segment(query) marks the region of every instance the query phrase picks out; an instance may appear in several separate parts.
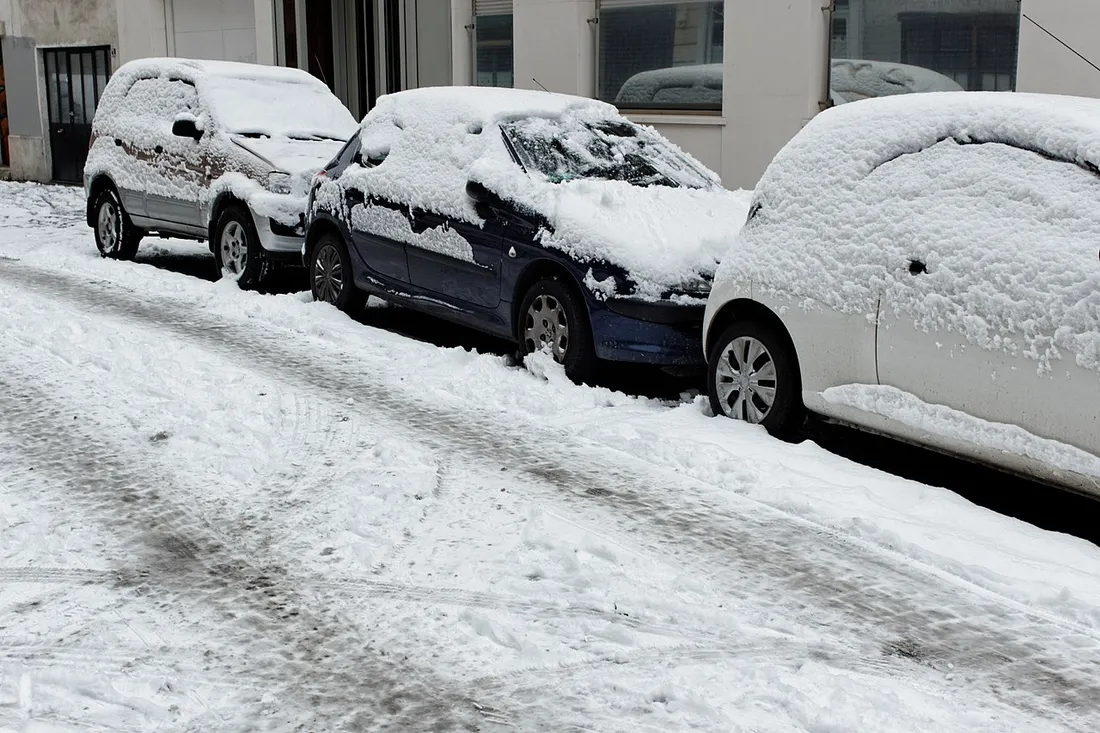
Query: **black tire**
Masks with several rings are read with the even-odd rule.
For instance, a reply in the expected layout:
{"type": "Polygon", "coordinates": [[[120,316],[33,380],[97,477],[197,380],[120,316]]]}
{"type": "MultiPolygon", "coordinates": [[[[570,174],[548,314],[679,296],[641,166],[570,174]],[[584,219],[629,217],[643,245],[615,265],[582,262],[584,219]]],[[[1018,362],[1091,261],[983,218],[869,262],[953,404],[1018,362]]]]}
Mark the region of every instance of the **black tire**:
{"type": "Polygon", "coordinates": [[[102,257],[121,260],[132,260],[137,252],[143,233],[135,227],[123,207],[119,195],[113,187],[108,186],[99,192],[94,205],[93,217],[93,226],[97,248],[102,257]]]}
{"type": "Polygon", "coordinates": [[[728,326],[714,342],[708,357],[708,395],[715,415],[760,422],[772,436],[787,439],[795,437],[802,425],[804,412],[801,396],[801,382],[796,356],[784,334],[771,324],[754,320],[739,320],[728,326]],[[741,390],[735,386],[729,391],[729,385],[734,384],[736,377],[730,376],[730,372],[740,373],[739,363],[752,356],[751,341],[742,341],[737,344],[740,353],[734,355],[732,346],[740,339],[753,339],[765,350],[753,362],[753,372],[758,378],[746,391],[747,400],[741,399],[741,390]],[[764,412],[767,391],[752,392],[754,384],[757,389],[771,387],[773,399],[764,412]],[[774,368],[774,372],[768,370],[769,362],[774,368]],[[764,419],[757,419],[762,412],[764,419]],[[740,414],[734,412],[739,408],[740,414]]]}
{"type": "Polygon", "coordinates": [[[576,383],[589,383],[595,375],[597,364],[587,312],[583,300],[556,276],[537,280],[528,290],[518,311],[517,336],[520,346],[521,357],[539,349],[545,343],[551,346],[556,361],[562,364],[568,377],[576,383]],[[559,314],[558,323],[552,323],[548,317],[536,322],[532,308],[536,310],[549,309],[559,314]],[[552,330],[547,341],[542,342],[538,331],[552,330]],[[560,348],[564,331],[564,348],[560,348]],[[557,349],[552,345],[552,341],[557,341],[557,349]]]}
{"type": "Polygon", "coordinates": [[[340,236],[332,232],[328,232],[320,237],[314,246],[310,257],[309,270],[311,289],[314,300],[331,303],[343,312],[353,314],[363,310],[366,304],[368,295],[356,286],[354,282],[351,260],[346,244],[340,236]]]}
{"type": "Polygon", "coordinates": [[[250,212],[242,205],[231,205],[223,210],[218,219],[212,244],[216,265],[221,277],[235,280],[242,289],[254,289],[262,283],[270,268],[270,262],[259,242],[259,238],[250,212]]]}

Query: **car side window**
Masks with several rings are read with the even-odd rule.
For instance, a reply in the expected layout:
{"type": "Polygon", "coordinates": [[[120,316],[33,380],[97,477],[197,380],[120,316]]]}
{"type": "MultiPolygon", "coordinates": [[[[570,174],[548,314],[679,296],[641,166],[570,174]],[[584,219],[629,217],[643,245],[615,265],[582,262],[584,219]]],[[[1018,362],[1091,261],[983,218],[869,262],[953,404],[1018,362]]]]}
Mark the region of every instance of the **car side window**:
{"type": "Polygon", "coordinates": [[[181,80],[160,78],[138,79],[127,92],[124,102],[121,116],[134,136],[139,138],[170,136],[173,123],[180,114],[188,113],[197,116],[199,110],[198,95],[194,85],[181,80]]]}

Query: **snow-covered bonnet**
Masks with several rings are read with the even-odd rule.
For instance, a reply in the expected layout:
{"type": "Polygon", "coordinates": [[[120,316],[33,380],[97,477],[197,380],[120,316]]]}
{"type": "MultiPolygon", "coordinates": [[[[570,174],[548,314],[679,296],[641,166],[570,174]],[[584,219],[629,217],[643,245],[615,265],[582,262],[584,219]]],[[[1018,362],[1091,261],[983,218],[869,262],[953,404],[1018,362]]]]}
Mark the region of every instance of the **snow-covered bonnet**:
{"type": "Polygon", "coordinates": [[[526,172],[512,160],[498,126],[512,121],[539,118],[561,121],[564,128],[582,135],[586,123],[627,122],[613,106],[595,100],[559,94],[511,89],[445,87],[412,90],[382,97],[362,123],[362,158],[381,162],[373,167],[352,166],[344,174],[345,183],[370,194],[475,224],[482,223],[465,189],[471,179],[543,216],[553,230],[542,234],[541,244],[564,251],[581,262],[609,262],[624,267],[638,285],[636,296],[654,298],[667,289],[713,274],[729,234],[743,223],[749,197],[722,189],[717,176],[650,128],[640,128],[648,138],[688,162],[699,187],[637,186],[624,181],[580,178],[555,182],[537,171],[526,172]]]}
{"type": "Polygon", "coordinates": [[[735,239],[717,278],[753,283],[754,289],[783,293],[803,303],[807,297],[840,312],[873,314],[881,297],[883,311],[912,318],[920,329],[954,331],[984,348],[1021,352],[1037,360],[1041,372],[1066,351],[1084,368],[1100,371],[1100,101],[1067,97],[998,93],[939,93],[874,99],[837,107],[816,117],[774,159],[753,195],[754,218],[735,239]],[[907,270],[912,259],[925,264],[928,274],[915,278],[907,270]]]}

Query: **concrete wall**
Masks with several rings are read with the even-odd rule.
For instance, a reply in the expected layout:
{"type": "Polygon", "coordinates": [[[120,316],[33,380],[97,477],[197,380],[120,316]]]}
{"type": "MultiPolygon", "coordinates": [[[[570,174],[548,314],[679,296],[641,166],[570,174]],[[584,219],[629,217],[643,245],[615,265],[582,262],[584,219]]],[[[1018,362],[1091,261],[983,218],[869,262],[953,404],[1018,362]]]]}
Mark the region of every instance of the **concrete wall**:
{"type": "Polygon", "coordinates": [[[437,86],[450,84],[453,76],[451,65],[452,61],[451,42],[451,15],[450,0],[412,0],[415,7],[416,31],[415,47],[416,53],[417,86],[437,86]]]}
{"type": "Polygon", "coordinates": [[[594,3],[590,0],[514,0],[513,30],[514,40],[515,87],[530,89],[546,88],[552,91],[589,96],[595,95],[595,33],[589,19],[594,17],[594,3]]]}
{"type": "Polygon", "coordinates": [[[1100,97],[1100,72],[1095,69],[1038,27],[1036,22],[1058,37],[1094,64],[1100,67],[1100,3],[1095,0],[1023,0],[1022,11],[1025,17],[1021,25],[1020,51],[1017,90],[1026,91],[1100,97]]]}
{"type": "Polygon", "coordinates": [[[51,175],[49,140],[45,123],[47,116],[44,77],[40,49],[59,46],[109,46],[112,50],[112,68],[118,64],[115,58],[119,44],[114,0],[0,0],[0,22],[3,26],[3,45],[10,135],[9,144],[11,177],[17,180],[47,181],[51,175]]]}

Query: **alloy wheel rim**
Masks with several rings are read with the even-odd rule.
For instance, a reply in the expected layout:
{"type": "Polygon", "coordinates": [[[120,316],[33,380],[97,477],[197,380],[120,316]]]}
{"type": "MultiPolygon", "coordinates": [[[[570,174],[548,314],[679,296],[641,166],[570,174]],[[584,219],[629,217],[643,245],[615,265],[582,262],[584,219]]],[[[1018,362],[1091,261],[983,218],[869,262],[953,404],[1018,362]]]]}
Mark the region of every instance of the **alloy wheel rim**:
{"type": "Polygon", "coordinates": [[[760,340],[747,336],[743,336],[735,339],[724,349],[716,366],[716,385],[719,401],[728,416],[757,425],[767,418],[773,408],[777,392],[776,367],[771,354],[760,340]]]}
{"type": "Polygon", "coordinates": [[[334,246],[330,244],[324,244],[317,255],[314,273],[314,290],[316,298],[324,302],[335,303],[338,299],[343,289],[343,281],[342,262],[339,254],[334,246]]]}
{"type": "Polygon", "coordinates": [[[537,296],[529,307],[526,316],[524,338],[526,350],[529,353],[549,348],[556,362],[563,363],[569,346],[569,323],[562,303],[552,295],[542,294],[537,296]]]}
{"type": "Polygon", "coordinates": [[[113,202],[107,202],[100,207],[97,224],[101,243],[105,252],[112,253],[117,250],[120,238],[119,225],[120,218],[113,202]]]}
{"type": "Polygon", "coordinates": [[[244,228],[239,222],[231,221],[223,229],[220,241],[220,250],[223,269],[235,277],[239,277],[247,265],[247,242],[244,228]]]}

